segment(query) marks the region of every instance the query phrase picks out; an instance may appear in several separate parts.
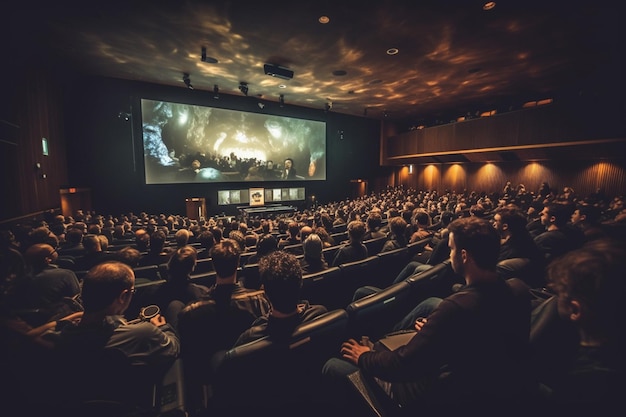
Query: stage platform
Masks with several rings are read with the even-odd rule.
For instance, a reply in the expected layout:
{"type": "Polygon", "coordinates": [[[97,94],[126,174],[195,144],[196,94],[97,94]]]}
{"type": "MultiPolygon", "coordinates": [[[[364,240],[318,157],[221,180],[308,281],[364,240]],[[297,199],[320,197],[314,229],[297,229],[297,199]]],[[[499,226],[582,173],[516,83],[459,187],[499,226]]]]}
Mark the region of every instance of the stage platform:
{"type": "Polygon", "coordinates": [[[290,213],[294,213],[297,209],[296,207],[289,205],[266,205],[262,206],[241,206],[237,207],[244,215],[249,216],[253,215],[266,216],[290,213]]]}

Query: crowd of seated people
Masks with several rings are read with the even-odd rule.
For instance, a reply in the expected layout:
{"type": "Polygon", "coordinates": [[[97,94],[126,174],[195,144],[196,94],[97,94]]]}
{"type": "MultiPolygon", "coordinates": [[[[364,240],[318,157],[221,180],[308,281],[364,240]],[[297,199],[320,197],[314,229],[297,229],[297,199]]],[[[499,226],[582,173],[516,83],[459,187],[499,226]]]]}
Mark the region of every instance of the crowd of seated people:
{"type": "MultiPolygon", "coordinates": [[[[612,238],[623,239],[621,224],[626,222],[622,197],[618,196],[611,200],[600,190],[585,198],[577,196],[570,188],[558,194],[545,185],[536,194],[519,187],[493,193],[420,191],[402,187],[390,187],[380,192],[354,199],[319,204],[314,208],[265,218],[241,216],[230,221],[219,218],[193,220],[181,215],[130,213],[117,216],[78,212],[73,217],[57,215],[27,224],[17,225],[2,233],[2,298],[0,306],[3,319],[3,331],[25,335],[47,322],[53,322],[67,315],[87,311],[80,293],[87,276],[88,282],[97,271],[108,271],[100,265],[126,265],[133,274],[133,281],[117,289],[115,315],[123,315],[127,308],[125,294],[134,292],[134,274],[137,268],[154,265],[163,267],[165,282],[142,294],[141,301],[144,305],[157,303],[175,335],[180,311],[188,311],[196,303],[215,299],[216,288],[225,285],[236,286],[242,259],[266,268],[280,268],[264,262],[286,262],[303,276],[378,254],[369,252],[364,242],[373,239],[383,239],[379,253],[399,248],[422,239],[431,239],[417,257],[407,258],[401,274],[387,279],[393,285],[452,257],[448,227],[455,219],[472,218],[485,220],[498,234],[500,246],[496,263],[510,259],[526,259],[535,268],[526,268],[523,278],[529,287],[539,289],[544,297],[557,296],[557,291],[547,285],[550,265],[567,255],[595,242],[612,238]],[[198,260],[208,260],[214,265],[217,276],[212,284],[194,283],[194,270],[198,260]],[[225,272],[211,256],[223,256],[225,245],[237,253],[235,271],[225,272]],[[332,260],[324,257],[328,248],[336,248],[332,260]],[[290,253],[290,258],[281,260],[284,253],[290,253]],[[169,309],[174,301],[178,302],[176,309],[169,309]]],[[[248,290],[263,298],[263,304],[249,316],[249,324],[237,328],[225,346],[233,344],[260,317],[271,318],[271,298],[266,299],[263,287],[248,290]]],[[[508,271],[507,275],[497,268],[500,278],[514,277],[519,271],[508,271]]],[[[288,306],[282,313],[290,314],[293,306],[288,306]]],[[[466,289],[456,287],[455,294],[466,289]]],[[[100,306],[100,315],[107,306],[100,306]]]]}

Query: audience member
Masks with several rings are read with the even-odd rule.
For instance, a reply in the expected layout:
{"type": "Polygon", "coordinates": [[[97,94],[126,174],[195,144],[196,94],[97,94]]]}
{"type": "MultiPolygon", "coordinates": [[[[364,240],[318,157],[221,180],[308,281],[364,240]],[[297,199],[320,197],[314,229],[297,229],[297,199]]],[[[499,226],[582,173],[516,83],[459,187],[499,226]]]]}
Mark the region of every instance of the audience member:
{"type": "Polygon", "coordinates": [[[567,224],[573,211],[570,205],[556,204],[546,204],[541,213],[541,223],[545,227],[545,231],[534,238],[535,243],[544,256],[547,263],[572,250],[581,246],[584,242],[584,235],[582,231],[567,224]]]}
{"type": "Polygon", "coordinates": [[[388,241],[384,244],[380,252],[382,253],[403,247],[406,247],[408,243],[406,235],[407,222],[401,217],[397,216],[389,219],[389,237],[388,241]]]}
{"type": "Polygon", "coordinates": [[[76,271],[87,271],[92,267],[99,263],[105,262],[109,260],[113,260],[114,255],[105,252],[102,247],[102,241],[100,236],[105,239],[107,238],[101,235],[88,234],[83,237],[83,244],[85,251],[84,255],[75,258],[74,269],[76,271]]]}
{"type": "Polygon", "coordinates": [[[386,237],[387,235],[385,232],[381,231],[382,221],[382,217],[380,213],[376,211],[373,211],[368,214],[366,222],[366,232],[364,236],[364,240],[367,240],[386,237]]]}
{"type": "Polygon", "coordinates": [[[23,282],[19,286],[19,298],[24,300],[23,308],[40,309],[40,314],[37,318],[40,322],[31,324],[42,324],[47,321],[51,321],[68,313],[66,301],[76,299],[80,293],[80,285],[77,277],[72,270],[57,267],[54,263],[58,257],[56,249],[46,243],[39,243],[33,245],[26,250],[24,257],[26,268],[26,274],[23,282]]]}
{"type": "Polygon", "coordinates": [[[129,266],[115,261],[95,265],[84,278],[81,292],[84,308],[84,313],[78,324],[67,324],[61,331],[57,345],[62,358],[65,381],[66,385],[61,385],[63,389],[69,390],[68,400],[82,399],[84,395],[88,399],[106,398],[101,391],[95,392],[83,392],[93,388],[94,384],[107,387],[123,387],[119,395],[125,395],[124,401],[138,400],[140,391],[146,391],[151,386],[128,386],[131,376],[141,372],[148,380],[153,379],[156,383],[178,356],[180,347],[178,337],[162,316],[157,314],[148,321],[140,320],[129,322],[124,316],[135,291],[133,271],[129,266]],[[97,381],[104,375],[93,375],[86,373],[103,357],[103,353],[108,351],[123,355],[130,365],[126,374],[115,374],[116,380],[97,381]]]}
{"type": "Polygon", "coordinates": [[[184,305],[199,300],[207,295],[209,290],[206,286],[197,284],[192,282],[191,277],[196,265],[197,259],[197,251],[193,246],[186,245],[173,252],[167,263],[167,269],[166,282],[158,286],[149,288],[156,288],[152,291],[146,291],[142,294],[143,300],[147,300],[151,304],[157,304],[162,312],[169,311],[168,315],[165,315],[166,320],[175,328],[177,327],[177,311],[168,308],[173,301],[179,301],[184,305]]]}
{"type": "Polygon", "coordinates": [[[256,246],[256,253],[248,258],[246,264],[257,264],[261,258],[278,249],[278,242],[275,236],[271,233],[267,233],[260,236],[256,246]]]}
{"type": "Polygon", "coordinates": [[[244,288],[237,280],[237,269],[239,265],[241,252],[236,242],[229,239],[225,239],[211,248],[211,257],[217,276],[215,285],[209,289],[205,299],[187,305],[181,312],[179,316],[179,329],[184,345],[184,354],[194,358],[205,358],[205,366],[212,353],[232,347],[240,334],[251,326],[254,320],[270,312],[270,305],[263,290],[252,290],[244,288]]]}
{"type": "Polygon", "coordinates": [[[331,266],[338,266],[342,264],[356,261],[364,259],[368,257],[368,251],[363,243],[363,237],[365,234],[365,224],[359,220],[348,223],[347,230],[349,241],[338,249],[331,266]]]}
{"type": "Polygon", "coordinates": [[[491,405],[498,408],[502,403],[521,404],[528,399],[529,379],[525,374],[524,363],[529,337],[529,312],[527,304],[518,302],[510,286],[496,274],[495,269],[500,247],[499,236],[489,222],[475,216],[453,221],[450,225],[449,243],[453,270],[465,278],[465,288],[444,299],[426,299],[400,323],[417,331],[407,344],[392,351],[383,349],[382,345],[375,350],[352,339],[345,342],[340,349],[343,359],[331,358],[324,367],[324,373],[332,381],[345,381],[346,376],[360,369],[375,380],[391,398],[405,409],[426,411],[433,403],[441,413],[450,404],[461,404],[466,411],[474,407],[491,405]]]}
{"type": "Polygon", "coordinates": [[[282,251],[275,251],[260,260],[259,265],[260,277],[271,306],[271,311],[256,320],[249,329],[242,333],[236,342],[235,347],[258,339],[267,336],[280,343],[288,342],[294,330],[298,325],[310,321],[327,312],[326,307],[319,305],[311,305],[305,300],[300,300],[300,295],[302,284],[302,271],[297,258],[292,254],[282,251]]]}
{"type": "Polygon", "coordinates": [[[171,251],[166,246],[167,235],[162,230],[158,230],[150,234],[149,243],[149,249],[147,253],[142,256],[139,262],[140,266],[154,265],[158,265],[166,263],[171,255],[171,251]]]}
{"type": "Polygon", "coordinates": [[[323,243],[321,239],[317,234],[313,233],[308,236],[303,243],[303,251],[304,255],[300,262],[303,274],[309,274],[322,271],[328,269],[328,265],[323,256],[323,243]]]}
{"type": "MultiPolygon", "coordinates": [[[[623,243],[604,239],[595,239],[579,249],[573,250],[551,264],[548,269],[549,286],[557,294],[559,314],[565,319],[574,323],[579,330],[580,342],[578,353],[568,373],[552,387],[552,395],[550,399],[557,405],[557,410],[564,410],[564,406],[593,406],[590,410],[599,415],[613,414],[621,405],[626,386],[624,367],[626,363],[624,344],[625,340],[623,300],[626,296],[626,281],[623,274],[626,269],[626,249],[623,243]]],[[[575,407],[566,411],[578,411],[575,407]]]]}

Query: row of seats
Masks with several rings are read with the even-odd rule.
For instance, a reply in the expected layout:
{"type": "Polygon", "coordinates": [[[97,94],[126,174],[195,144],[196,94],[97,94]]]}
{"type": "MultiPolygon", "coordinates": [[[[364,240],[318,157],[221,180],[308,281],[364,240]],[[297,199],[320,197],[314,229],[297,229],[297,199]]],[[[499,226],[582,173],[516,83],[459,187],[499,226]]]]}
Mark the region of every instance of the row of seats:
{"type": "MultiPolygon", "coordinates": [[[[315,320],[298,326],[288,344],[278,344],[266,337],[216,354],[211,360],[213,376],[211,381],[213,395],[208,405],[216,409],[216,415],[226,410],[228,415],[246,415],[250,412],[264,411],[264,407],[278,407],[288,415],[293,415],[302,409],[324,410],[326,394],[321,374],[322,365],[331,357],[338,357],[341,343],[348,338],[358,339],[365,334],[375,341],[385,334],[420,301],[431,296],[448,296],[458,279],[452,270],[450,261],[446,261],[428,270],[412,276],[379,292],[348,304],[346,308],[334,309],[315,320]],[[242,393],[246,399],[242,403],[242,393]]],[[[532,371],[539,381],[547,381],[551,372],[559,372],[553,360],[569,346],[577,346],[569,342],[575,334],[559,317],[556,307],[556,298],[550,295],[531,313],[532,289],[518,278],[508,278],[507,283],[511,286],[519,301],[528,307],[531,332],[529,336],[532,358],[542,358],[530,361],[534,367],[532,371]],[[556,351],[549,351],[549,347],[554,345],[562,347],[556,351]],[[560,339],[555,344],[555,333],[560,339]]],[[[372,415],[385,415],[383,410],[371,407],[372,415]]]]}
{"type": "MultiPolygon", "coordinates": [[[[321,304],[330,309],[344,307],[351,301],[355,290],[359,287],[369,285],[385,288],[391,284],[400,271],[414,255],[422,251],[428,240],[427,239],[410,244],[406,247],[372,255],[364,259],[329,268],[320,272],[303,275],[303,281],[302,298],[308,300],[313,304],[321,304]]],[[[167,277],[167,264],[135,267],[136,285],[137,292],[127,314],[131,316],[138,314],[140,308],[151,303],[150,299],[143,294],[150,294],[155,287],[163,284],[167,277]]],[[[192,282],[209,287],[214,286],[216,279],[216,273],[213,269],[210,258],[197,261],[196,269],[191,277],[192,282]]],[[[245,287],[252,289],[260,288],[260,280],[258,268],[258,264],[246,264],[238,269],[238,277],[245,287]]],[[[331,247],[324,250],[330,254],[339,248],[331,247]]]]}
{"type": "MultiPolygon", "coordinates": [[[[349,338],[359,338],[364,334],[376,339],[390,330],[396,322],[411,310],[420,300],[432,295],[440,294],[446,287],[448,294],[455,277],[448,260],[424,272],[410,277],[402,282],[392,285],[380,292],[347,304],[345,308],[333,308],[315,320],[298,326],[288,344],[276,343],[267,337],[217,353],[211,359],[211,375],[202,381],[186,381],[189,393],[212,392],[211,398],[199,400],[190,395],[189,404],[201,403],[217,412],[224,411],[231,415],[244,415],[255,410],[258,412],[267,406],[278,407],[287,415],[293,415],[300,409],[308,405],[324,408],[324,396],[321,378],[321,369],[325,361],[338,354],[341,343],[349,338]],[[211,384],[211,390],[200,390],[194,385],[200,383],[211,384]]],[[[207,362],[206,357],[184,358],[196,363],[207,362]]],[[[185,344],[185,335],[181,333],[181,343],[185,344]]]]}

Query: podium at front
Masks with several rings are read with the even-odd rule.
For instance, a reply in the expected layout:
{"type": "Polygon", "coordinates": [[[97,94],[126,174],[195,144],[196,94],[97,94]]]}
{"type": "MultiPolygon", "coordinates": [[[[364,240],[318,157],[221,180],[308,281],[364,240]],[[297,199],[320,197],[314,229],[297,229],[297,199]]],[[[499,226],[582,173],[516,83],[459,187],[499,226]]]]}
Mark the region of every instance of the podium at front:
{"type": "Polygon", "coordinates": [[[206,217],[206,203],[205,198],[186,198],[186,213],[188,218],[194,220],[199,220],[206,217]]]}

